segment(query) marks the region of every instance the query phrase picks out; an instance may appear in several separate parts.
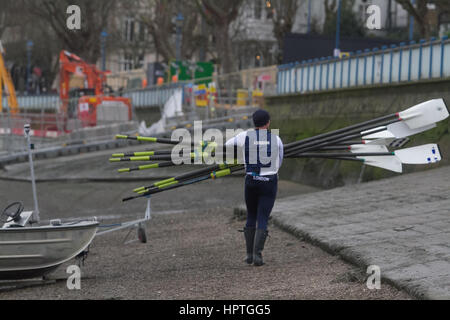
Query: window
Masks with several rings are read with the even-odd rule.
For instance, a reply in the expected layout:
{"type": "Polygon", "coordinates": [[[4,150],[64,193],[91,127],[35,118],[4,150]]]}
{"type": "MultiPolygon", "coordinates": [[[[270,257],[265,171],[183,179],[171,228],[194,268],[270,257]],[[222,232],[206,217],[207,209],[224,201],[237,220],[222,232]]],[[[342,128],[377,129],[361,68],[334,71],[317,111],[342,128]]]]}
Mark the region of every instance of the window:
{"type": "Polygon", "coordinates": [[[125,53],[122,57],[120,61],[120,66],[121,71],[127,71],[136,69],[143,68],[145,60],[145,56],[143,53],[134,55],[131,53],[125,53]]]}
{"type": "Polygon", "coordinates": [[[139,29],[139,41],[141,42],[145,41],[146,35],[146,26],[142,23],[138,23],[139,29]]]}
{"type": "Polygon", "coordinates": [[[135,66],[134,64],[134,69],[138,69],[143,68],[144,64],[144,54],[140,54],[138,57],[138,61],[137,59],[135,66]]]}
{"type": "Polygon", "coordinates": [[[134,69],[133,68],[133,59],[131,54],[125,53],[121,62],[121,67],[122,71],[126,71],[134,69]]]}
{"type": "Polygon", "coordinates": [[[263,0],[255,0],[254,5],[254,18],[258,20],[261,20],[262,18],[263,4],[263,0]]]}
{"type": "Polygon", "coordinates": [[[124,40],[130,42],[132,42],[134,39],[135,27],[135,22],[133,18],[129,17],[127,18],[125,18],[124,25],[124,40]]]}

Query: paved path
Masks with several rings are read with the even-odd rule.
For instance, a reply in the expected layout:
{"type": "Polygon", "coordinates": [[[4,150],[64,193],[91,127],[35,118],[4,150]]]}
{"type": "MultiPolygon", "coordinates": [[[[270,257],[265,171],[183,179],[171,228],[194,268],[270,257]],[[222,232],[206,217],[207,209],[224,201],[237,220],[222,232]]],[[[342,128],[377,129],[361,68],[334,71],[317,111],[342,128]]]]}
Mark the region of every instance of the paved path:
{"type": "Polygon", "coordinates": [[[338,254],[350,261],[362,266],[376,265],[380,267],[382,278],[391,281],[397,286],[420,298],[431,299],[450,299],[450,166],[370,183],[345,187],[327,191],[291,197],[278,201],[272,213],[277,224],[312,241],[327,250],[338,254]]]}

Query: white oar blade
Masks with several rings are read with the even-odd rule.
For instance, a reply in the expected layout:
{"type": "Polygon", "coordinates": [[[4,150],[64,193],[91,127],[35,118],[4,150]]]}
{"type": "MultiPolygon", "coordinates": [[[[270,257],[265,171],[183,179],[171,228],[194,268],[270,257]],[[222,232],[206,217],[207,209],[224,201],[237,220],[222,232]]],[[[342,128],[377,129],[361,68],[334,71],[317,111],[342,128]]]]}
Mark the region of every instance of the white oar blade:
{"type": "Polygon", "coordinates": [[[401,121],[402,122],[397,122],[389,125],[387,126],[387,130],[391,133],[393,137],[398,138],[403,138],[412,136],[432,129],[436,127],[436,123],[433,123],[428,125],[413,129],[410,128],[405,122],[401,121]]]}
{"type": "Polygon", "coordinates": [[[435,99],[420,104],[412,107],[404,111],[399,113],[399,117],[407,124],[410,129],[415,129],[427,126],[431,124],[439,122],[449,117],[449,113],[446,105],[443,99],[435,99]]]}
{"type": "Polygon", "coordinates": [[[399,173],[403,172],[402,164],[400,160],[400,159],[395,156],[381,156],[377,157],[358,157],[359,159],[363,159],[365,164],[370,166],[377,167],[391,171],[399,173]]]}
{"type": "Polygon", "coordinates": [[[363,144],[360,144],[356,145],[352,145],[350,151],[353,153],[380,153],[389,152],[389,151],[385,145],[375,145],[377,144],[369,145],[363,144]]]}
{"type": "Polygon", "coordinates": [[[399,158],[402,163],[407,164],[429,164],[436,163],[442,160],[442,157],[439,150],[439,146],[436,144],[430,144],[406,149],[404,149],[395,151],[395,155],[399,158]]]}

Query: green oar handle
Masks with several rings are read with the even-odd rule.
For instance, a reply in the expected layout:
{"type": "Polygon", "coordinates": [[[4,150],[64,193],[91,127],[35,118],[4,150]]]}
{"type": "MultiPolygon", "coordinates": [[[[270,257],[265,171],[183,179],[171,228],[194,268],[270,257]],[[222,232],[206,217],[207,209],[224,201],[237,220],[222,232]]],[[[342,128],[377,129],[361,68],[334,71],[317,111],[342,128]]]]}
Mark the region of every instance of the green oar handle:
{"type": "Polygon", "coordinates": [[[184,174],[183,174],[179,176],[157,182],[150,186],[145,187],[141,187],[132,191],[137,192],[139,192],[143,190],[152,188],[153,187],[157,187],[166,183],[168,183],[174,181],[181,181],[197,177],[202,175],[207,174],[213,171],[222,170],[226,169],[229,167],[233,167],[237,165],[237,162],[236,162],[232,164],[223,164],[211,166],[198,170],[184,174]]]}
{"type": "Polygon", "coordinates": [[[112,155],[112,158],[122,158],[131,157],[150,156],[167,155],[171,155],[172,153],[173,152],[169,150],[167,151],[146,151],[130,153],[117,153],[112,155]]]}
{"type": "Polygon", "coordinates": [[[170,167],[175,166],[175,165],[173,162],[169,161],[167,162],[157,163],[153,164],[145,165],[133,168],[129,168],[119,169],[118,172],[121,173],[126,173],[136,171],[140,171],[159,168],[170,167]]]}
{"type": "Polygon", "coordinates": [[[194,179],[206,174],[210,174],[213,179],[222,177],[228,173],[230,169],[236,166],[235,164],[231,165],[224,164],[210,167],[191,173],[185,174],[181,176],[173,178],[163,180],[156,183],[149,187],[141,187],[132,191],[137,193],[142,194],[154,188],[163,189],[179,183],[182,183],[190,179],[194,179]]]}
{"type": "Polygon", "coordinates": [[[181,183],[176,183],[172,185],[168,186],[164,188],[154,188],[140,195],[133,197],[123,199],[124,202],[144,197],[158,193],[175,189],[181,187],[196,183],[210,179],[220,178],[231,175],[233,173],[244,169],[244,166],[235,166],[235,167],[223,170],[216,172],[211,172],[210,174],[192,179],[181,183]]]}
{"type": "Polygon", "coordinates": [[[164,138],[146,137],[138,136],[116,135],[116,139],[137,140],[137,141],[148,142],[164,144],[177,145],[181,144],[190,145],[194,147],[198,146],[203,147],[205,147],[215,142],[202,141],[189,143],[185,143],[182,141],[178,141],[170,139],[164,138]]]}
{"type": "MultiPolygon", "coordinates": [[[[157,155],[153,156],[137,156],[133,157],[117,158],[111,158],[108,160],[112,163],[117,162],[134,162],[155,161],[169,161],[173,160],[172,156],[170,155],[157,155]]],[[[192,153],[188,156],[183,156],[179,158],[186,161],[190,160],[203,159],[210,157],[211,156],[207,153],[202,153],[200,154],[196,153],[192,153]]]]}

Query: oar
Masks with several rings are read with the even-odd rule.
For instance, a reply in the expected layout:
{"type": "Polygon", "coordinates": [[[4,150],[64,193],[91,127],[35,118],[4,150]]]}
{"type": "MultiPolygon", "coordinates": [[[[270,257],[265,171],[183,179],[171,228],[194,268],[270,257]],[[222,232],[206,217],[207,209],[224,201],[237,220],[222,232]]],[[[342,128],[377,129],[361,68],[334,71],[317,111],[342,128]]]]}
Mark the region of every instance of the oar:
{"type": "Polygon", "coordinates": [[[315,141],[353,131],[364,128],[374,128],[378,126],[384,126],[393,124],[402,121],[410,130],[418,129],[429,126],[446,119],[450,115],[443,99],[434,99],[412,107],[404,111],[367,121],[327,133],[305,139],[286,145],[287,148],[291,148],[306,144],[310,142],[315,141]]]}
{"type": "Polygon", "coordinates": [[[396,154],[393,152],[383,152],[379,153],[328,153],[300,153],[296,155],[292,155],[287,157],[288,158],[311,158],[328,157],[337,158],[335,157],[340,157],[344,156],[344,157],[375,156],[393,156],[396,154]]]}
{"type": "MultiPolygon", "coordinates": [[[[338,154],[304,154],[299,156],[312,157],[321,157],[334,158],[340,160],[362,161],[367,165],[374,166],[402,173],[402,162],[409,164],[424,164],[438,162],[441,158],[438,145],[432,144],[411,148],[400,150],[390,153],[384,153],[338,154]]],[[[170,190],[202,181],[223,177],[244,169],[244,166],[240,165],[234,167],[200,176],[184,181],[172,181],[147,190],[138,196],[127,198],[122,201],[127,201],[147,196],[161,192],[170,190]]]]}
{"type": "Polygon", "coordinates": [[[118,153],[112,154],[112,158],[117,158],[134,157],[147,156],[166,155],[171,155],[173,151],[169,150],[163,150],[161,151],[144,151],[140,152],[124,153],[118,153]]]}
{"type": "MultiPolygon", "coordinates": [[[[169,161],[173,160],[173,159],[172,155],[157,155],[153,156],[138,156],[134,157],[118,158],[111,158],[108,160],[112,163],[117,162],[132,162],[153,161],[169,161]]],[[[185,156],[181,156],[178,158],[185,160],[189,160],[202,158],[206,158],[210,156],[210,154],[206,153],[189,153],[191,154],[185,156]]]]}
{"type": "Polygon", "coordinates": [[[403,138],[414,135],[421,132],[429,130],[431,128],[435,127],[435,124],[416,129],[410,129],[403,123],[396,122],[394,128],[387,124],[386,128],[391,128],[386,130],[383,130],[384,127],[380,127],[349,136],[345,137],[345,134],[342,134],[307,144],[297,147],[291,148],[286,152],[287,156],[300,152],[304,152],[316,150],[323,147],[330,146],[350,138],[355,138],[360,135],[363,139],[382,137],[386,140],[381,140],[377,142],[371,142],[371,144],[387,144],[393,140],[389,140],[393,138],[384,138],[386,137],[403,138]],[[393,132],[390,131],[392,128],[393,132]]]}
{"type": "MultiPolygon", "coordinates": [[[[314,157],[315,158],[327,159],[332,160],[341,160],[348,161],[361,162],[367,165],[384,169],[399,173],[402,173],[402,163],[397,157],[393,156],[389,156],[367,157],[342,157],[344,156],[336,157],[330,157],[325,154],[321,154],[314,157]]],[[[301,156],[297,158],[302,158],[301,156]]]]}
{"type": "MultiPolygon", "coordinates": [[[[304,152],[308,151],[315,150],[322,147],[329,146],[335,143],[350,139],[361,137],[364,135],[364,131],[358,132],[361,128],[355,130],[355,129],[349,132],[346,132],[334,135],[328,136],[322,139],[312,141],[307,143],[303,143],[299,145],[293,146],[288,145],[285,149],[285,154],[288,156],[297,153],[301,151],[304,152]]],[[[380,132],[385,130],[380,128],[380,132]]],[[[392,121],[397,121],[396,119],[392,121]]],[[[363,129],[368,129],[367,127],[363,129]]]]}
{"type": "Polygon", "coordinates": [[[136,171],[140,171],[152,169],[163,168],[175,166],[177,165],[170,161],[166,162],[144,165],[132,168],[126,168],[118,169],[118,172],[121,173],[127,173],[136,171]]]}
{"type": "MultiPolygon", "coordinates": [[[[388,121],[382,124],[377,125],[386,126],[391,133],[397,138],[401,138],[422,132],[430,129],[434,127],[436,122],[446,119],[449,115],[446,105],[442,99],[428,101],[397,114],[396,115],[397,119],[388,121]]],[[[361,125],[367,125],[368,121],[363,123],[314,137],[296,142],[292,148],[292,144],[288,145],[290,152],[303,150],[304,152],[312,150],[315,148],[329,145],[333,142],[340,141],[346,134],[355,133],[355,127],[361,129],[361,125]]],[[[375,128],[374,123],[381,119],[387,119],[384,117],[369,121],[370,124],[363,133],[367,134],[374,133],[370,128],[371,125],[376,130],[380,130],[380,128],[375,128]]]]}
{"type": "Polygon", "coordinates": [[[116,135],[116,139],[134,140],[138,141],[155,143],[164,144],[175,145],[184,144],[188,145],[189,144],[194,147],[200,146],[201,147],[205,147],[209,145],[214,142],[200,141],[197,143],[194,142],[188,143],[183,142],[180,138],[180,141],[164,138],[149,137],[135,136],[120,135],[116,135]]]}
{"type": "Polygon", "coordinates": [[[124,202],[140,198],[145,197],[158,193],[171,190],[192,184],[211,179],[216,179],[228,176],[236,172],[243,170],[245,166],[235,166],[235,167],[222,170],[216,172],[212,172],[203,176],[198,177],[176,184],[164,186],[157,187],[150,190],[140,195],[123,199],[124,202]]]}
{"type": "Polygon", "coordinates": [[[399,159],[402,164],[427,164],[436,163],[442,160],[442,156],[438,144],[429,144],[405,149],[397,150],[393,152],[377,152],[343,153],[301,153],[294,156],[290,156],[290,158],[326,158],[351,157],[362,158],[385,157],[394,156],[399,159]]]}
{"type": "MultiPolygon", "coordinates": [[[[173,151],[173,149],[171,150],[157,150],[141,151],[126,153],[118,153],[112,154],[112,158],[118,158],[137,157],[146,156],[167,155],[172,155],[173,151]]],[[[203,150],[199,150],[195,148],[190,150],[191,153],[198,152],[217,152],[218,150],[218,145],[215,143],[208,143],[207,148],[203,148],[203,150]]],[[[223,153],[227,153],[227,147],[223,145],[223,153]]],[[[181,150],[179,150],[179,152],[184,151],[188,151],[185,149],[181,150]]]]}
{"type": "Polygon", "coordinates": [[[190,179],[219,170],[224,170],[230,167],[232,167],[236,165],[237,164],[218,164],[220,165],[209,166],[206,168],[204,168],[180,175],[179,176],[157,182],[149,186],[145,187],[141,187],[134,190],[133,191],[137,193],[140,192],[144,191],[144,190],[162,186],[177,181],[179,182],[185,180],[190,179]]]}
{"type": "Polygon", "coordinates": [[[398,121],[398,114],[392,114],[390,115],[371,120],[358,124],[353,125],[348,127],[337,130],[331,132],[320,134],[316,136],[308,138],[285,145],[285,149],[289,149],[315,141],[334,136],[342,134],[346,134],[349,132],[369,127],[372,125],[376,125],[378,126],[380,122],[389,122],[394,120],[398,121]]]}

